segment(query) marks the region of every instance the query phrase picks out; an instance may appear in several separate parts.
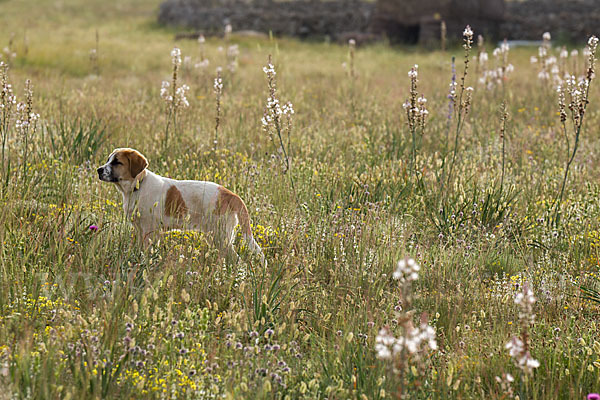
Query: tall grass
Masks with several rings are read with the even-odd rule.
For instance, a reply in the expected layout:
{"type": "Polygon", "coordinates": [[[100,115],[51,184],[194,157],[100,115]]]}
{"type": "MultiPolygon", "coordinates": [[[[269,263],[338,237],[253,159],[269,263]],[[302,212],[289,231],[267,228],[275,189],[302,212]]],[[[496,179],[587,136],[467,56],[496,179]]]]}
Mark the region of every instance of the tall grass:
{"type": "MultiPolygon", "coordinates": [[[[452,58],[470,49],[454,48],[433,52],[376,44],[353,49],[351,82],[342,66],[349,47],[284,39],[245,38],[231,31],[226,39],[212,38],[175,44],[201,68],[177,68],[177,82],[165,94],[187,82],[189,109],[177,114],[176,129],[160,92],[160,82],[173,78],[173,31],[153,25],[147,2],[128,0],[118,5],[92,0],[83,9],[79,0],[30,2],[3,2],[1,42],[7,43],[15,31],[6,78],[17,101],[11,111],[0,110],[3,149],[0,200],[0,397],[35,398],[394,398],[399,393],[408,398],[582,398],[598,389],[600,346],[597,336],[600,225],[598,157],[600,142],[592,130],[599,122],[597,85],[590,85],[575,153],[572,128],[566,141],[559,99],[551,66],[530,65],[538,49],[509,49],[514,72],[509,75],[504,52],[484,67],[479,55],[476,68],[451,80],[452,58]],[[136,147],[150,159],[150,169],[166,177],[215,181],[238,193],[249,207],[254,235],[269,261],[266,268],[241,250],[242,263],[226,263],[205,234],[185,231],[166,232],[151,249],[139,249],[115,189],[98,181],[95,169],[115,147],[136,147]],[[424,322],[435,330],[435,342],[395,364],[377,357],[376,345],[382,326],[395,338],[408,337],[424,322]],[[427,93],[426,129],[411,131],[401,105],[412,93],[405,72],[418,63],[418,94],[427,93]],[[24,91],[27,78],[35,89],[31,96],[32,112],[40,115],[36,130],[23,135],[16,128],[16,103],[28,101],[24,91]],[[511,357],[505,343],[526,333],[527,349],[540,366],[524,373],[511,357]],[[408,291],[393,278],[396,264],[407,254],[421,267],[408,291]],[[527,284],[536,300],[527,310],[536,320],[519,318],[525,308],[514,300],[527,284]],[[102,33],[101,75],[89,60],[97,30],[102,33]],[[270,53],[277,72],[276,97],[262,68],[270,53]],[[226,87],[215,111],[214,70],[220,66],[226,87]],[[284,115],[279,95],[295,105],[284,115]],[[551,223],[555,210],[560,209],[560,224],[551,223]],[[501,78],[488,72],[506,67],[501,78]],[[261,118],[269,115],[265,132],[261,118]]],[[[552,47],[547,42],[543,51],[578,81],[589,70],[589,56],[552,47]]]]}

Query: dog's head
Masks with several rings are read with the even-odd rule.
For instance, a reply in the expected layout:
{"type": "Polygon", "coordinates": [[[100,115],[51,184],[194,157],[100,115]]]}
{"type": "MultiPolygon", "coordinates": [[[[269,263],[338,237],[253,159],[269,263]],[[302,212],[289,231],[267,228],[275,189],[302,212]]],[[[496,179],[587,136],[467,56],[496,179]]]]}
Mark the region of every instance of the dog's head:
{"type": "Polygon", "coordinates": [[[140,153],[136,150],[128,148],[120,148],[114,150],[109,157],[107,163],[97,169],[99,179],[103,181],[117,183],[123,181],[133,181],[145,170],[148,165],[147,159],[140,153]]]}

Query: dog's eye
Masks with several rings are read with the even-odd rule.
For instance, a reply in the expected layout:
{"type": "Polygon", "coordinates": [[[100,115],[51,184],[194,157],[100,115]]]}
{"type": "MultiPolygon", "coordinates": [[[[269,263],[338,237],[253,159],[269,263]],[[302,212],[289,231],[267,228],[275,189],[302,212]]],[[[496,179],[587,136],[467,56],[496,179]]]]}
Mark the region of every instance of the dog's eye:
{"type": "Polygon", "coordinates": [[[112,160],[114,161],[110,164],[115,165],[122,165],[122,164],[121,162],[117,160],[112,160]]]}

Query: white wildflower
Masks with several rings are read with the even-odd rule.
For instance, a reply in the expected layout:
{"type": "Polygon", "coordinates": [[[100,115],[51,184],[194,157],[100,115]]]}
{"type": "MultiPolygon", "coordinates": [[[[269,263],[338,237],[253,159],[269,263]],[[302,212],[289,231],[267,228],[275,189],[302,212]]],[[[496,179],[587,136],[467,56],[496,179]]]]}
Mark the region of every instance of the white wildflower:
{"type": "Polygon", "coordinates": [[[172,61],[173,65],[177,66],[181,65],[182,60],[181,59],[181,50],[178,48],[176,47],[175,46],[171,52],[172,61]]]}
{"type": "MultiPolygon", "coordinates": [[[[420,269],[420,267],[413,258],[406,258],[399,261],[396,269],[393,274],[393,278],[403,283],[406,282],[414,281],[418,279],[418,272],[420,269]]],[[[416,112],[419,112],[418,108],[416,112]]]]}
{"type": "Polygon", "coordinates": [[[271,64],[266,65],[268,66],[263,67],[263,72],[268,75],[276,75],[276,72],[273,65],[271,64]]]}
{"type": "Polygon", "coordinates": [[[463,36],[472,39],[473,35],[473,32],[470,26],[468,25],[467,25],[463,33],[463,36]]]}
{"type": "Polygon", "coordinates": [[[222,78],[218,77],[214,79],[214,87],[215,91],[222,91],[223,87],[223,85],[222,78]]]}

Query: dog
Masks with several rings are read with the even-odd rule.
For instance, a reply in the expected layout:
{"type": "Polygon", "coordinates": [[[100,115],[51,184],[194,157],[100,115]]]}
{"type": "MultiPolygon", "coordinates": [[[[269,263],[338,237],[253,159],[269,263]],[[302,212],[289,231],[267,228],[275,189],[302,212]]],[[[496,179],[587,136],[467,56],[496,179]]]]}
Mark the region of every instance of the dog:
{"type": "Polygon", "coordinates": [[[249,249],[258,255],[264,264],[264,253],[253,237],[247,207],[239,196],[222,186],[209,181],[176,180],[160,176],[147,169],[148,161],[139,151],[129,148],[118,148],[111,153],[106,163],[97,169],[99,180],[114,183],[123,197],[123,206],[126,216],[132,221],[138,232],[140,240],[146,247],[161,231],[179,229],[192,229],[212,234],[218,248],[240,260],[233,247],[234,232],[236,225],[240,225],[244,239],[249,249]]]}

